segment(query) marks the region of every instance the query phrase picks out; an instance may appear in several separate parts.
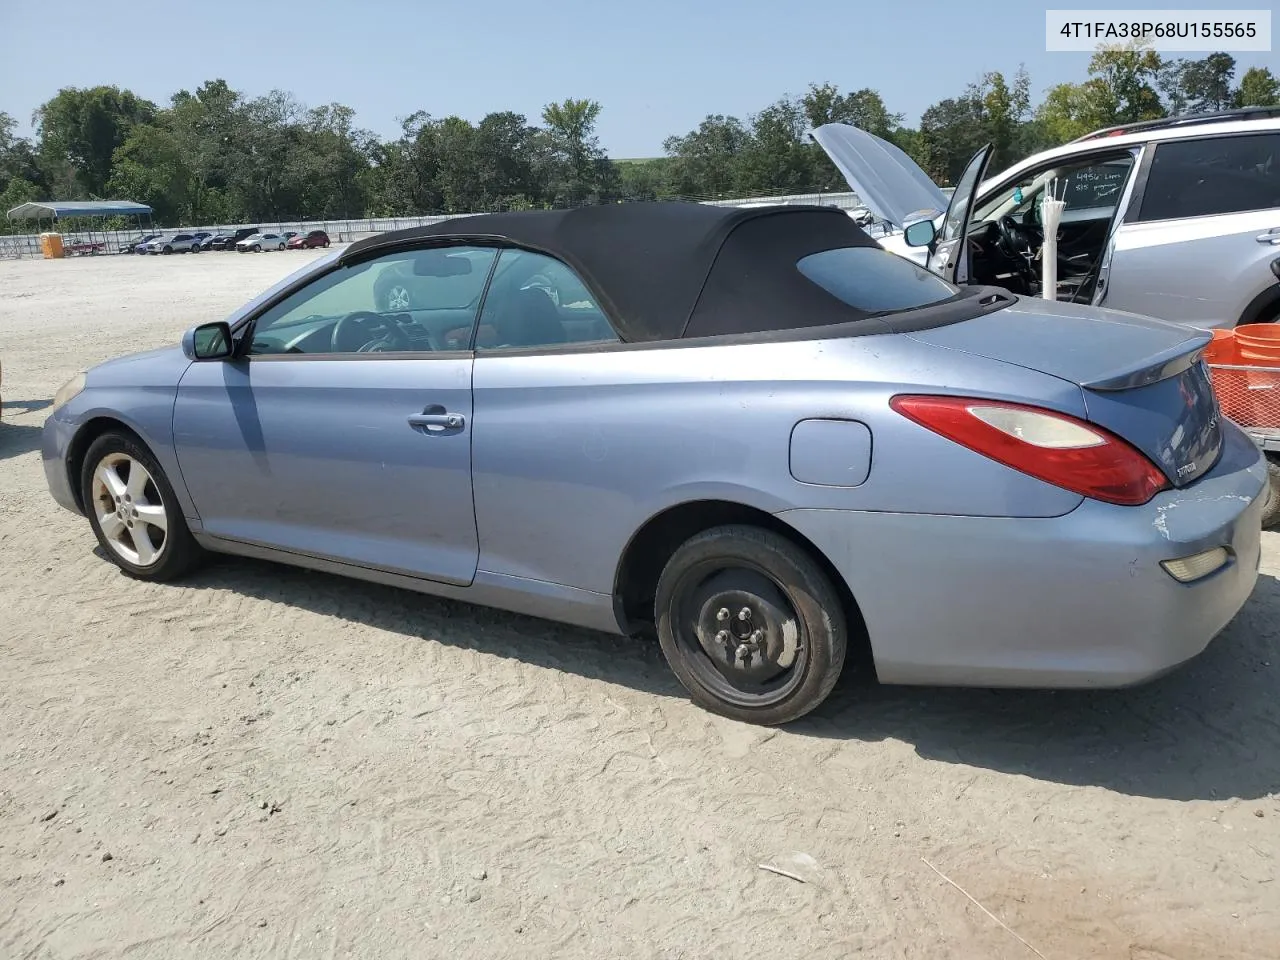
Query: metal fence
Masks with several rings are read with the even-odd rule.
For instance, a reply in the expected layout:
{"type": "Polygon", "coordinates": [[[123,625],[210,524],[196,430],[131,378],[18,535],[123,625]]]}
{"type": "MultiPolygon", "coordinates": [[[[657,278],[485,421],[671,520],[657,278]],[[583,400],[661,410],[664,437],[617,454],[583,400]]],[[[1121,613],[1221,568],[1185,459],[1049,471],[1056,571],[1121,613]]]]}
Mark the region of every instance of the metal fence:
{"type": "MultiPolygon", "coordinates": [[[[324,230],[334,242],[348,242],[379,233],[405,228],[428,225],[469,214],[443,214],[434,215],[311,221],[259,221],[239,224],[221,223],[176,227],[159,231],[166,235],[183,232],[231,233],[238,229],[257,227],[263,232],[280,233],[291,231],[302,233],[317,229],[324,230]]],[[[778,195],[727,199],[678,198],[715,205],[732,206],[818,204],[853,210],[861,204],[856,194],[849,192],[778,195]]],[[[23,235],[0,235],[0,259],[40,258],[39,234],[23,235]]],[[[121,230],[105,243],[105,253],[115,253],[135,235],[121,230]]],[[[71,234],[63,247],[70,246],[76,235],[71,234]]]]}

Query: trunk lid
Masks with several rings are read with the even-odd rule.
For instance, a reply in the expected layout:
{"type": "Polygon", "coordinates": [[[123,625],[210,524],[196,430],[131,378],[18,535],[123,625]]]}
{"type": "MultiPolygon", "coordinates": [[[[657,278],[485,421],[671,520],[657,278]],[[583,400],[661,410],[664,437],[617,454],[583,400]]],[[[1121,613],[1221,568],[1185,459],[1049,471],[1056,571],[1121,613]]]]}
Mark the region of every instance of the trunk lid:
{"type": "Polygon", "coordinates": [[[1037,370],[1078,385],[1082,389],[1088,420],[1123,438],[1151,458],[1176,488],[1190,484],[1215,465],[1221,448],[1221,422],[1217,401],[1200,354],[1212,336],[1206,332],[1134,314],[1049,301],[1021,299],[1009,307],[957,324],[906,334],[920,341],[1037,370]]]}

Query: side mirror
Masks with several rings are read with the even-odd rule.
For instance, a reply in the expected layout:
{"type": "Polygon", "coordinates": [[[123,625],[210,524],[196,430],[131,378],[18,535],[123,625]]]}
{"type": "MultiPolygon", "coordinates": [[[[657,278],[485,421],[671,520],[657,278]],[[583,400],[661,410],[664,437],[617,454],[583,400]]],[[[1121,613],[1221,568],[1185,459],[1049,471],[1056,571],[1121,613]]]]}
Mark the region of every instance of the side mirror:
{"type": "Polygon", "coordinates": [[[936,230],[932,221],[927,219],[908,224],[904,232],[904,238],[907,245],[913,247],[926,247],[932,243],[936,235],[936,230]]]}
{"type": "Polygon", "coordinates": [[[194,361],[224,359],[231,356],[233,343],[229,324],[224,321],[217,321],[194,327],[183,335],[182,346],[185,356],[194,361]]]}

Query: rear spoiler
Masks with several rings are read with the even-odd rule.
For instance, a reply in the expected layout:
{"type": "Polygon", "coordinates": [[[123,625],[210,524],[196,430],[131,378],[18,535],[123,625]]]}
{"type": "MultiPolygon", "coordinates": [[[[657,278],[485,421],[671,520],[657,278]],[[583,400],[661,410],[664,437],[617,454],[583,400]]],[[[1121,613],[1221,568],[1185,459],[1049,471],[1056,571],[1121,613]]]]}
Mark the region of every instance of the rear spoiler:
{"type": "Polygon", "coordinates": [[[1179,375],[1198,361],[1204,348],[1212,341],[1212,334],[1200,330],[1198,334],[1146,359],[1140,366],[1112,371],[1081,385],[1085,389],[1103,392],[1128,390],[1144,386],[1179,375]]]}

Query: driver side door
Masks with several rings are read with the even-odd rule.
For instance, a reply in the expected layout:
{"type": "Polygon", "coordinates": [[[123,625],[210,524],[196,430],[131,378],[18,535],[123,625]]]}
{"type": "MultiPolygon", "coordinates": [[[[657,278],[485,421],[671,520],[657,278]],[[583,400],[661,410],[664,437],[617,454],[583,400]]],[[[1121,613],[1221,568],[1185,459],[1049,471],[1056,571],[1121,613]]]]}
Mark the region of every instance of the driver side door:
{"type": "Polygon", "coordinates": [[[180,382],[174,412],[174,438],[181,471],[207,536],[454,584],[469,585],[478,565],[478,547],[471,477],[472,353],[440,332],[473,323],[496,251],[488,248],[436,247],[390,253],[363,263],[337,266],[267,307],[237,333],[237,353],[232,359],[193,362],[180,382]],[[381,311],[375,293],[379,276],[388,269],[413,278],[417,298],[411,310],[381,311]],[[432,283],[466,273],[474,282],[463,294],[458,283],[432,283]]]}
{"type": "Polygon", "coordinates": [[[927,262],[927,268],[953,283],[964,285],[970,281],[969,251],[966,242],[978,186],[982,182],[993,148],[988,143],[974,155],[958,179],[943,219],[941,228],[931,247],[927,262]]]}

